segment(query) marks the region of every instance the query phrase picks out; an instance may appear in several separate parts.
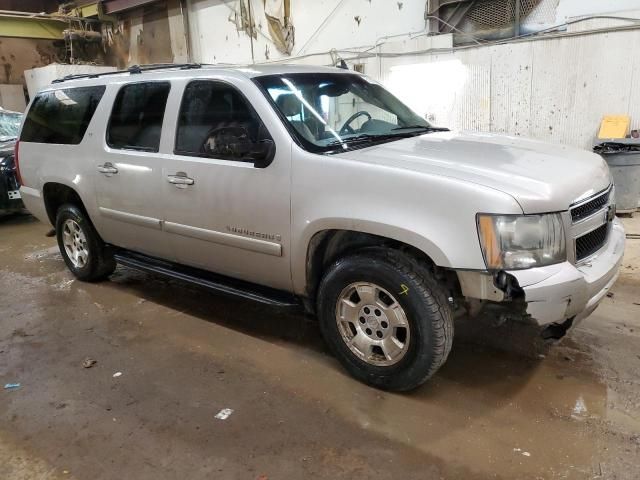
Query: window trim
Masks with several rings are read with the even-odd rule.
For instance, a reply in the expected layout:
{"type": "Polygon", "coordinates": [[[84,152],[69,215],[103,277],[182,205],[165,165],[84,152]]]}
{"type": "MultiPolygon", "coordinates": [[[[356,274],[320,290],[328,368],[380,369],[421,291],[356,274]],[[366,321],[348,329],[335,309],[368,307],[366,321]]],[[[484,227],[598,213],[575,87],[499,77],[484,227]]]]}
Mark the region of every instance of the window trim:
{"type": "Polygon", "coordinates": [[[38,144],[43,145],[55,145],[74,146],[81,145],[85,139],[88,130],[93,121],[107,90],[106,85],[90,85],[86,86],[82,86],[62,88],[57,88],[40,92],[35,95],[28,109],[24,112],[17,140],[21,142],[38,144]],[[100,97],[88,123],[79,141],[75,143],[38,142],[26,140],[22,140],[24,125],[27,122],[29,113],[31,112],[35,103],[40,96],[47,94],[55,95],[55,91],[66,91],[82,89],[88,89],[90,88],[100,88],[102,89],[100,97]]]}
{"type": "Polygon", "coordinates": [[[157,153],[160,151],[160,147],[162,140],[162,133],[164,129],[164,117],[167,111],[167,106],[172,88],[173,86],[171,81],[167,80],[141,80],[143,81],[128,82],[124,83],[118,89],[111,105],[111,109],[109,113],[109,118],[105,132],[105,143],[110,149],[122,151],[131,151],[151,153],[157,153]],[[125,88],[132,85],[138,85],[141,84],[162,84],[170,86],[167,95],[167,99],[165,103],[161,128],[160,138],[158,142],[158,147],[154,149],[140,146],[139,147],[133,146],[121,147],[112,145],[109,140],[109,131],[110,131],[114,108],[119,95],[123,90],[125,88]]]}
{"type": "Polygon", "coordinates": [[[230,82],[222,79],[212,78],[192,78],[185,84],[183,88],[179,106],[177,112],[175,127],[174,131],[173,154],[182,157],[204,158],[214,160],[231,161],[241,163],[248,163],[255,164],[255,160],[247,159],[241,159],[219,156],[213,156],[209,154],[197,152],[190,152],[179,150],[177,148],[178,134],[178,130],[180,126],[180,118],[187,88],[194,83],[214,83],[222,84],[236,91],[254,113],[267,133],[270,140],[275,143],[271,134],[262,118],[253,106],[253,105],[242,91],[236,86],[230,82]]]}

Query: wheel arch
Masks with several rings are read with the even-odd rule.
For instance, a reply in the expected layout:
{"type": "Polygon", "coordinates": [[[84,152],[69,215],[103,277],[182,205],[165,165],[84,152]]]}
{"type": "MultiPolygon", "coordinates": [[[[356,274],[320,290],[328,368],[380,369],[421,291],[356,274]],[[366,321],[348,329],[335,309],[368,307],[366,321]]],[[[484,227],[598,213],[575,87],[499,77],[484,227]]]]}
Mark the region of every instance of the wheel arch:
{"type": "MultiPolygon", "coordinates": [[[[304,267],[304,287],[300,293],[307,299],[308,309],[313,310],[318,287],[325,271],[333,262],[339,258],[367,248],[376,247],[387,248],[400,251],[419,262],[423,266],[429,269],[448,283],[452,289],[459,291],[460,287],[457,276],[454,271],[443,268],[449,265],[448,260],[440,249],[434,246],[428,250],[413,243],[405,242],[399,235],[380,234],[369,231],[349,228],[326,228],[314,232],[306,244],[304,267]]],[[[411,235],[416,235],[403,229],[402,233],[411,235]]]]}
{"type": "Polygon", "coordinates": [[[56,214],[58,210],[63,204],[70,203],[76,205],[89,217],[86,207],[78,192],[73,188],[63,183],[50,181],[44,184],[42,188],[44,204],[47,215],[52,225],[55,225],[56,219],[56,214]]]}

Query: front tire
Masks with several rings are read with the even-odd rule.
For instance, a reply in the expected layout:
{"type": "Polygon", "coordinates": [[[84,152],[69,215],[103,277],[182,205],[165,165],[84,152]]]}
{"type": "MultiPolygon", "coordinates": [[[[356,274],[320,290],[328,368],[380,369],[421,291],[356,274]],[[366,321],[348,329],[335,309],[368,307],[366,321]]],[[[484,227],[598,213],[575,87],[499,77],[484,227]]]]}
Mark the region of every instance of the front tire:
{"type": "Polygon", "coordinates": [[[111,275],[117,266],[113,256],[99,236],[85,213],[79,208],[72,204],[65,204],[58,209],[56,220],[56,233],[58,245],[62,256],[68,268],[81,281],[99,281],[111,275]]]}
{"type": "Polygon", "coordinates": [[[414,389],[426,381],[444,364],[452,346],[453,332],[452,313],[444,291],[428,271],[414,259],[394,250],[374,249],[342,258],[329,267],[319,287],[318,306],[320,325],[325,340],[334,354],[352,376],[374,387],[394,391],[404,391],[414,389]]]}

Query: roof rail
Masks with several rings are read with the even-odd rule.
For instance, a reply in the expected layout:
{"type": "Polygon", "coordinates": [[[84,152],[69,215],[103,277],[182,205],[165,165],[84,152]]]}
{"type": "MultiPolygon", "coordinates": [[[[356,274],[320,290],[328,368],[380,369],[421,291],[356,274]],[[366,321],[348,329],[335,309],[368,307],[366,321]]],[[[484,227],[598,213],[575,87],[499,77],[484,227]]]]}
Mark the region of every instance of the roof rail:
{"type": "Polygon", "coordinates": [[[53,80],[52,83],[60,83],[71,80],[86,78],[96,78],[104,76],[127,73],[132,74],[139,74],[147,71],[151,71],[176,68],[183,70],[200,68],[206,64],[194,63],[183,63],[179,64],[169,63],[161,63],[157,64],[133,65],[125,70],[121,70],[98,73],[72,74],[53,80]]]}

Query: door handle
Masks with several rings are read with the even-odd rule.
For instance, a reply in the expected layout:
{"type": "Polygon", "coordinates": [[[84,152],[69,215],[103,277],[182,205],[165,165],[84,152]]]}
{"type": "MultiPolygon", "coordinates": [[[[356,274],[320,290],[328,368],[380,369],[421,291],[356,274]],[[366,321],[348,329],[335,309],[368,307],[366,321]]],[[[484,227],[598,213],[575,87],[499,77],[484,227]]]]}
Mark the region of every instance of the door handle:
{"type": "Polygon", "coordinates": [[[179,188],[184,188],[189,185],[193,185],[195,183],[193,179],[186,176],[186,173],[182,172],[178,172],[174,175],[168,175],[167,178],[168,182],[175,185],[179,188]]]}
{"type": "Polygon", "coordinates": [[[109,162],[105,162],[103,165],[99,165],[97,166],[97,170],[101,173],[111,175],[119,173],[117,168],[113,166],[113,164],[109,162]]]}

